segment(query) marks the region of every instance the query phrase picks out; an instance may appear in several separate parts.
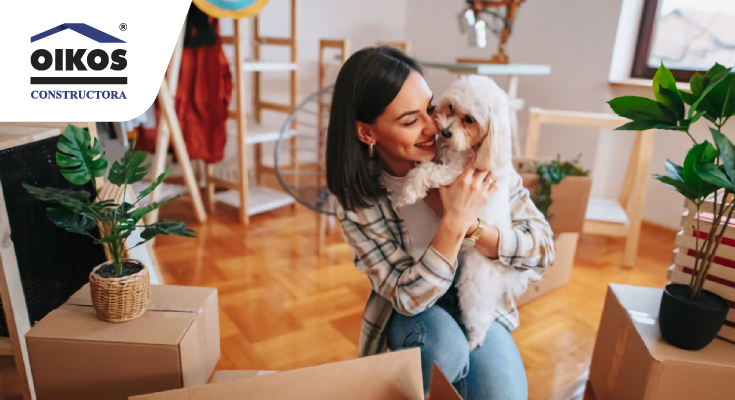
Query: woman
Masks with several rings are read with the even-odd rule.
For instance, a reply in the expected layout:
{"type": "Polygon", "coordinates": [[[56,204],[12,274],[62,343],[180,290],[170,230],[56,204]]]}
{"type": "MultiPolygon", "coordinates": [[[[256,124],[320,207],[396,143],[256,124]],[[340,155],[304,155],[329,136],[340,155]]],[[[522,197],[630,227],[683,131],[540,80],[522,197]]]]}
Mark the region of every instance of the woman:
{"type": "Polygon", "coordinates": [[[511,192],[513,228],[503,229],[484,225],[476,217],[495,190],[491,173],[475,170],[470,162],[459,178],[451,185],[431,192],[429,196],[413,205],[394,209],[392,198],[401,182],[416,163],[432,159],[435,154],[435,139],[438,129],[433,119],[432,94],[417,62],[399,51],[388,47],[365,48],[350,57],[339,72],[334,91],[327,141],[327,183],[338,201],[337,212],[346,242],[353,247],[357,269],[369,276],[373,289],[366,306],[359,347],[360,356],[415,347],[421,348],[424,389],[427,394],[434,362],[466,399],[525,399],[527,395],[526,377],[520,355],[510,333],[518,324],[517,309],[497,310],[497,320],[490,327],[483,345],[470,352],[461,324],[456,289],[452,283],[460,270],[457,260],[461,246],[474,245],[482,254],[513,267],[541,271],[553,261],[552,233],[549,226],[530,200],[519,175],[515,174],[511,192]]]}

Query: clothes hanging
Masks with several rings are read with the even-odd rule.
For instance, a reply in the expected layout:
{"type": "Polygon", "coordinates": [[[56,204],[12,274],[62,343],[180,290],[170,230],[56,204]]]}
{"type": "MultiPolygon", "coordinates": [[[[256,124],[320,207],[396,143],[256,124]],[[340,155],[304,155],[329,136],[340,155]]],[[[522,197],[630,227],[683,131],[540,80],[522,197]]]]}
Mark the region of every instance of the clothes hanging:
{"type": "MultiPolygon", "coordinates": [[[[219,30],[218,20],[207,16],[205,21],[202,17],[202,12],[192,4],[187,19],[193,22],[187,22],[185,34],[185,44],[182,54],[178,86],[175,97],[175,107],[189,155],[191,160],[200,159],[208,163],[217,163],[223,159],[227,136],[226,125],[228,110],[232,95],[232,77],[227,59],[223,51],[219,30]],[[211,46],[211,32],[216,32],[216,38],[211,46]]],[[[151,151],[155,150],[155,130],[142,129],[136,148],[143,150],[151,151]]],[[[156,103],[156,115],[161,114],[156,103]]]]}

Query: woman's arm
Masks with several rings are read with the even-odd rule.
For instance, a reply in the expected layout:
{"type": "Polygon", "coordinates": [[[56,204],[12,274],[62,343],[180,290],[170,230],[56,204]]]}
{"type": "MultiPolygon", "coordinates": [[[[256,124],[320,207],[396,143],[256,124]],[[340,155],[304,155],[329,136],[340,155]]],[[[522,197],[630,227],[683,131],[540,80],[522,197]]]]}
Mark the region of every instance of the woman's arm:
{"type": "Polygon", "coordinates": [[[478,242],[482,242],[477,249],[486,256],[499,259],[502,263],[510,266],[542,270],[550,265],[554,259],[554,252],[553,233],[547,221],[531,200],[528,190],[523,185],[521,176],[514,170],[512,177],[510,196],[512,227],[502,229],[494,228],[497,232],[497,245],[488,244],[495,241],[494,235],[482,236],[478,242]],[[488,248],[495,248],[495,254],[486,253],[482,251],[486,244],[488,248]]]}
{"type": "MultiPolygon", "coordinates": [[[[384,199],[380,199],[370,208],[361,209],[356,212],[344,210],[341,206],[337,206],[337,215],[341,223],[345,242],[353,248],[355,266],[369,277],[374,291],[392,303],[394,309],[401,314],[410,316],[418,314],[429,307],[448,290],[452,283],[457,266],[456,257],[457,250],[453,253],[445,248],[443,254],[432,245],[419,260],[415,260],[404,250],[401,236],[392,234],[396,229],[391,229],[389,225],[398,223],[398,219],[388,202],[384,199]]],[[[461,234],[455,246],[458,249],[462,240],[461,234]]],[[[443,235],[441,227],[437,232],[437,236],[443,235]]],[[[443,244],[445,240],[439,240],[439,246],[443,244]]],[[[447,240],[452,239],[449,233],[447,240]]]]}
{"type": "Polygon", "coordinates": [[[475,220],[474,216],[479,213],[495,190],[494,184],[486,171],[476,171],[469,162],[461,176],[452,184],[438,190],[443,203],[449,204],[429,247],[419,260],[414,260],[404,249],[402,233],[396,233],[400,220],[385,196],[377,199],[371,207],[349,212],[338,206],[337,213],[343,228],[343,238],[355,251],[355,263],[358,269],[369,276],[374,291],[392,303],[394,309],[404,315],[416,315],[432,305],[451,286],[457,266],[457,255],[466,233],[475,220]]]}

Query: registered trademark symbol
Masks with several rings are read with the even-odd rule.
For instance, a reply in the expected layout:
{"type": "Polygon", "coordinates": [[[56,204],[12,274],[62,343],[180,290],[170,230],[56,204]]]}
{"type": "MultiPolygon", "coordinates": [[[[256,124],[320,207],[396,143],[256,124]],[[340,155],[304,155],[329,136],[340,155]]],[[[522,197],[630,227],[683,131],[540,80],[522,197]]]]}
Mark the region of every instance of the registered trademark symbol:
{"type": "Polygon", "coordinates": [[[119,25],[119,29],[122,31],[126,31],[127,29],[127,25],[126,23],[122,23],[119,25]]]}

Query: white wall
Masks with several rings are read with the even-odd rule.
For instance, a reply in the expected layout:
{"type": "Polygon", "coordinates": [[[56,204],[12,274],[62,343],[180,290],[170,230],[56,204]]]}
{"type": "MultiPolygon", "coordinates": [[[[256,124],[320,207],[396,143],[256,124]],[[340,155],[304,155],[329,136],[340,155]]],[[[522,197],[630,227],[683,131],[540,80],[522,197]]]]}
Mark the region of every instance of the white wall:
{"type": "MultiPolygon", "coordinates": [[[[622,87],[611,88],[608,82],[622,0],[531,0],[521,5],[508,48],[511,61],[515,63],[549,64],[552,70],[551,76],[521,77],[519,83],[519,96],[526,101],[526,106],[566,110],[596,112],[612,112],[606,102],[612,98],[623,95],[649,96],[650,89],[622,87]]],[[[617,198],[634,138],[631,132],[600,132],[595,129],[549,127],[542,129],[539,151],[540,156],[557,156],[571,158],[582,152],[582,165],[593,170],[593,196],[617,198]]],[[[457,15],[461,7],[461,1],[432,0],[408,0],[407,39],[411,41],[418,59],[451,61],[459,57],[488,57],[494,50],[495,42],[490,42],[489,49],[469,48],[466,37],[460,35],[457,24],[457,15]]],[[[678,227],[683,201],[682,197],[664,185],[652,179],[648,182],[644,219],[671,227],[678,227]]],[[[668,158],[676,162],[682,162],[691,142],[683,133],[668,131],[656,132],[655,147],[651,162],[651,173],[665,173],[664,162],[668,158]]],[[[440,71],[429,70],[425,76],[435,93],[440,93],[456,76],[440,71]]],[[[521,138],[525,135],[527,116],[526,112],[519,114],[521,138]]],[[[705,127],[693,131],[698,141],[709,137],[705,127]]],[[[497,77],[502,87],[506,79],[497,77]]]]}

